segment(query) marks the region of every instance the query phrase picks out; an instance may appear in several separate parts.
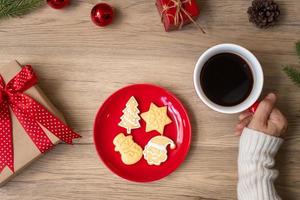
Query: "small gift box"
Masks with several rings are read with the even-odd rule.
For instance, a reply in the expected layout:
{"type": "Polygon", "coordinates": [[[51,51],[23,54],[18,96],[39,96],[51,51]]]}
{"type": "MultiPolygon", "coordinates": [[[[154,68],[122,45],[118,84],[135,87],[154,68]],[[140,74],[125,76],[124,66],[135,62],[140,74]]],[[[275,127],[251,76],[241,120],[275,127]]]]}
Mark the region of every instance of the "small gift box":
{"type": "Polygon", "coordinates": [[[191,22],[196,23],[195,21],[199,15],[200,13],[199,8],[196,2],[196,0],[156,0],[156,5],[159,12],[166,31],[170,31],[175,29],[179,29],[186,24],[191,23],[191,22]]]}
{"type": "Polygon", "coordinates": [[[61,141],[72,144],[72,140],[80,136],[71,130],[68,126],[64,124],[64,119],[62,115],[51,103],[37,85],[37,77],[30,66],[22,67],[15,61],[7,65],[0,68],[1,75],[0,76],[0,187],[25,167],[38,158],[45,152],[61,141]]]}

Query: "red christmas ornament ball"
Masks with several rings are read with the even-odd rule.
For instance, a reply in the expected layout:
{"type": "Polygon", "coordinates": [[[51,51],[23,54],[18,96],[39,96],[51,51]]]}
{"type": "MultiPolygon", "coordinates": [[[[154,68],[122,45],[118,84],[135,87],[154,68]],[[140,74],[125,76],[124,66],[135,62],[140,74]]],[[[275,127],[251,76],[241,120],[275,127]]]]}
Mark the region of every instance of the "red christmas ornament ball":
{"type": "Polygon", "coordinates": [[[91,18],[94,23],[99,26],[103,27],[108,25],[112,23],[114,16],[114,11],[112,7],[108,4],[104,3],[100,3],[96,5],[95,5],[91,11],[91,18]]]}
{"type": "Polygon", "coordinates": [[[71,0],[47,0],[47,4],[53,8],[55,9],[59,9],[63,8],[68,5],[69,5],[70,1],[71,0]]]}

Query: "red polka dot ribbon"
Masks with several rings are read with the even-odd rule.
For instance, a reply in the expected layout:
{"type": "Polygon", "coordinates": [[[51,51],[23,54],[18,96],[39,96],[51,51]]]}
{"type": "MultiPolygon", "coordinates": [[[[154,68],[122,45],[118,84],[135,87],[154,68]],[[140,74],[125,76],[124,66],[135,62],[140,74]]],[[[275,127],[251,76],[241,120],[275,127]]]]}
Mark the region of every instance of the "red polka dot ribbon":
{"type": "Polygon", "coordinates": [[[24,93],[23,92],[37,83],[37,78],[31,66],[27,65],[11,80],[6,85],[1,75],[0,76],[0,173],[7,165],[14,173],[14,158],[12,128],[12,124],[10,110],[11,109],[24,129],[42,154],[53,147],[53,144],[45,133],[41,127],[41,125],[47,129],[61,140],[69,144],[72,144],[72,140],[81,136],[72,130],[59,119],[51,113],[39,103],[24,93]]]}

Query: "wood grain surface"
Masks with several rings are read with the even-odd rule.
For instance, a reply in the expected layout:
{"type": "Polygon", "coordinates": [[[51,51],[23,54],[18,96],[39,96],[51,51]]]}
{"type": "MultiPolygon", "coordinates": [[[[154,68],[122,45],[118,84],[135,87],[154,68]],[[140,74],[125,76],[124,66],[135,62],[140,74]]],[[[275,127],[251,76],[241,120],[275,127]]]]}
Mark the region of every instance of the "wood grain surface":
{"type": "Polygon", "coordinates": [[[275,90],[280,96],[279,106],[287,116],[289,121],[289,134],[278,156],[277,163],[280,173],[276,186],[284,200],[300,200],[300,194],[300,90],[285,75],[281,70],[283,65],[288,64],[300,68],[294,49],[294,42],[300,39],[300,0],[278,0],[282,11],[282,17],[278,26],[267,30],[258,29],[248,22],[246,11],[251,2],[250,0],[200,0],[201,14],[199,21],[208,33],[203,35],[192,25],[187,26],[183,30],[165,33],[153,0],[113,0],[107,1],[116,7],[117,15],[115,23],[107,28],[99,28],[93,25],[89,16],[92,6],[99,1],[73,0],[71,6],[64,10],[55,10],[46,6],[24,17],[0,21],[0,64],[4,65],[10,61],[16,59],[23,64],[32,64],[40,77],[40,86],[57,107],[63,112],[70,125],[83,136],[74,146],[60,145],[25,170],[0,190],[0,200],[32,200],[49,199],[53,200],[118,199],[228,200],[236,199],[238,137],[233,136],[233,128],[237,120],[237,115],[229,115],[219,114],[207,108],[195,94],[192,79],[194,66],[198,58],[207,48],[219,43],[234,43],[244,46],[253,52],[262,63],[266,79],[264,93],[275,90]],[[193,134],[191,150],[186,160],[177,171],[161,181],[144,184],[133,183],[123,180],[110,172],[99,160],[94,147],[92,136],[93,121],[99,105],[114,91],[128,84],[147,82],[161,85],[176,94],[186,107],[192,120],[193,134]]]}

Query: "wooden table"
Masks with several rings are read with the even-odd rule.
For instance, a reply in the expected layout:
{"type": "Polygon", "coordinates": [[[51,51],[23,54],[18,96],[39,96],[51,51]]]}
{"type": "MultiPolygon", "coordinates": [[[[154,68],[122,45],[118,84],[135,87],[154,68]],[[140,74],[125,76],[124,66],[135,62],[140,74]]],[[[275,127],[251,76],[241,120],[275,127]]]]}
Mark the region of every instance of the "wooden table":
{"type": "Polygon", "coordinates": [[[235,43],[250,49],[262,63],[266,79],[264,93],[271,90],[276,91],[280,97],[279,106],[289,119],[289,135],[278,156],[278,167],[281,173],[276,185],[283,199],[292,200],[300,199],[300,103],[300,91],[282,72],[282,65],[289,64],[299,67],[299,63],[294,50],[294,42],[300,39],[300,0],[278,0],[282,10],[282,18],[279,25],[269,30],[261,30],[248,23],[246,11],[250,4],[250,0],[200,0],[202,11],[199,21],[208,32],[204,36],[191,25],[183,30],[165,33],[153,0],[112,0],[108,1],[118,9],[115,23],[108,28],[98,28],[92,24],[89,16],[92,6],[99,1],[73,0],[73,5],[67,9],[57,11],[46,6],[22,18],[5,20],[0,22],[0,64],[3,65],[16,58],[23,64],[29,63],[34,66],[40,77],[40,85],[51,100],[64,113],[68,123],[84,137],[73,146],[61,144],[25,170],[0,190],[0,200],[30,200],[51,199],[55,200],[68,199],[72,200],[101,199],[173,199],[225,200],[236,199],[236,195],[238,138],[233,135],[233,129],[238,116],[219,114],[207,108],[197,96],[194,90],[192,78],[195,63],[204,50],[218,43],[235,43]],[[115,90],[128,84],[149,82],[163,86],[177,95],[187,108],[192,122],[193,134],[191,149],[186,160],[178,170],[163,180],[152,183],[142,184],[128,182],[111,173],[98,158],[93,143],[92,134],[93,122],[98,106],[115,90]]]}

